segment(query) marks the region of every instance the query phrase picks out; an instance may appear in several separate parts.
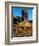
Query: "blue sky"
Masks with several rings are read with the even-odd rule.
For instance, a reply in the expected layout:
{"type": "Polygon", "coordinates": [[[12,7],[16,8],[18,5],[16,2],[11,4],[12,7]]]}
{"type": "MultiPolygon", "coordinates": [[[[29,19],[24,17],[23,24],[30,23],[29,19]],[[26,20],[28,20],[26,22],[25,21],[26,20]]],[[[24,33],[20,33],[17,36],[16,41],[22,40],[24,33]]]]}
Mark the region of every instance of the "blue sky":
{"type": "Polygon", "coordinates": [[[12,15],[17,16],[22,16],[21,12],[23,9],[27,10],[28,14],[28,19],[31,20],[32,20],[32,10],[34,9],[30,8],[23,8],[17,7],[13,7],[12,10],[12,15]]]}

